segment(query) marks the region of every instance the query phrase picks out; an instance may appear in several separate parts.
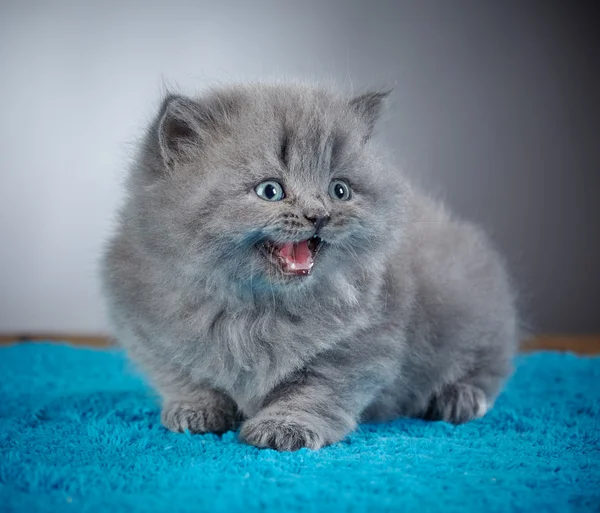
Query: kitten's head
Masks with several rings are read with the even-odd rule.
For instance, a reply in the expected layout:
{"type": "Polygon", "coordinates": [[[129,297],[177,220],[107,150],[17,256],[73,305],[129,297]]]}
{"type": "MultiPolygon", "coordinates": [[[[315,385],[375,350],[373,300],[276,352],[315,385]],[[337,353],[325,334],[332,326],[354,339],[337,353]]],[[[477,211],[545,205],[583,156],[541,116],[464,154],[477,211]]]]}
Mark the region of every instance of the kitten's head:
{"type": "Polygon", "coordinates": [[[313,286],[328,279],[351,280],[381,261],[387,244],[396,237],[401,226],[403,197],[401,178],[381,163],[369,139],[386,93],[370,93],[351,99],[338,96],[325,90],[295,85],[246,85],[217,90],[199,98],[171,96],[165,99],[144,143],[139,164],[132,175],[131,190],[134,220],[147,247],[181,271],[257,289],[279,290],[313,286]]]}

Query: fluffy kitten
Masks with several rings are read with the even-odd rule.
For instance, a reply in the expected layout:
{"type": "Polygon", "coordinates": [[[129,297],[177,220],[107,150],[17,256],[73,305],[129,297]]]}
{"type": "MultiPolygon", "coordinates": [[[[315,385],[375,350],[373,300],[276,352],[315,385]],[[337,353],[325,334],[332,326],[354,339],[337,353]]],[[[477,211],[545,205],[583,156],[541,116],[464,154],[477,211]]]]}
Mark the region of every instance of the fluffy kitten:
{"type": "Polygon", "coordinates": [[[405,415],[459,423],[482,416],[492,405],[509,371],[519,335],[513,294],[503,264],[483,233],[476,226],[453,219],[441,206],[411,189],[400,172],[386,163],[370,139],[385,93],[365,94],[351,100],[322,89],[292,84],[238,86],[216,90],[198,98],[166,97],[143,142],[128,182],[128,198],[120,214],[118,229],[107,248],[103,263],[103,283],[117,338],[147,372],[162,398],[162,423],[172,431],[221,432],[241,425],[240,437],[251,444],[281,450],[316,449],[343,439],[362,420],[383,420],[405,415]]]}

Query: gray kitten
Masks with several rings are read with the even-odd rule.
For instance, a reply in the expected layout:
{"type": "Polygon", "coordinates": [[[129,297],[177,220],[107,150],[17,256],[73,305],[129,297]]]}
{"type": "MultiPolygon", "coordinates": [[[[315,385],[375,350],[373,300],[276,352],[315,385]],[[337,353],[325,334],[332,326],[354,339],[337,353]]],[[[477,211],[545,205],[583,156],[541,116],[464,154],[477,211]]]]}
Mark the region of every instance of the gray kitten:
{"type": "Polygon", "coordinates": [[[196,99],[169,95],[148,131],[128,180],[128,198],[120,214],[118,229],[108,246],[103,261],[103,279],[109,312],[118,339],[149,375],[162,398],[162,423],[172,431],[221,432],[241,425],[240,437],[252,445],[280,450],[315,449],[341,440],[362,421],[409,416],[460,423],[485,415],[510,371],[519,336],[515,300],[502,262],[484,234],[476,226],[454,219],[438,204],[412,189],[399,171],[389,166],[370,138],[386,93],[369,93],[350,100],[324,89],[289,84],[238,86],[216,90],[196,99]]]}

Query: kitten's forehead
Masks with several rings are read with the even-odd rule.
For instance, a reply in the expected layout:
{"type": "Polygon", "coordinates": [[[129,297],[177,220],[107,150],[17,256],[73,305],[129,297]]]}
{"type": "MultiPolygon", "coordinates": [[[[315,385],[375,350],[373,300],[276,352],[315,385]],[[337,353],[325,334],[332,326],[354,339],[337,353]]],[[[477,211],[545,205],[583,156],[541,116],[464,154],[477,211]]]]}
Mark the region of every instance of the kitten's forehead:
{"type": "Polygon", "coordinates": [[[351,144],[354,118],[349,111],[347,101],[325,90],[301,86],[286,85],[288,86],[248,86],[227,91],[228,101],[233,97],[237,106],[235,114],[230,119],[233,128],[239,135],[238,142],[252,154],[256,152],[268,153],[279,159],[285,174],[315,178],[329,175],[333,158],[338,146],[351,144]]]}
{"type": "Polygon", "coordinates": [[[325,90],[306,86],[288,85],[273,86],[257,85],[234,88],[221,92],[227,96],[226,102],[237,104],[236,111],[241,115],[237,118],[240,122],[261,123],[255,128],[274,129],[280,132],[287,132],[290,137],[305,138],[327,137],[337,123],[349,120],[345,102],[339,97],[325,90]]]}

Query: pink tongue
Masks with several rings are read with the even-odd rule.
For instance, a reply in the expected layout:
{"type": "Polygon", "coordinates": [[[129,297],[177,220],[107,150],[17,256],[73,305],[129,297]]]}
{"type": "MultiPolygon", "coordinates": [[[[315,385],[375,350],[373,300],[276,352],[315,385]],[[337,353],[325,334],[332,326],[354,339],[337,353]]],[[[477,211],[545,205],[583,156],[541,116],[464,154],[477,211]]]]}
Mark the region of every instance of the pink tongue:
{"type": "Polygon", "coordinates": [[[287,243],[279,247],[279,255],[284,259],[287,266],[291,271],[308,272],[312,268],[313,262],[312,253],[308,246],[308,241],[307,240],[297,243],[287,243]]]}

